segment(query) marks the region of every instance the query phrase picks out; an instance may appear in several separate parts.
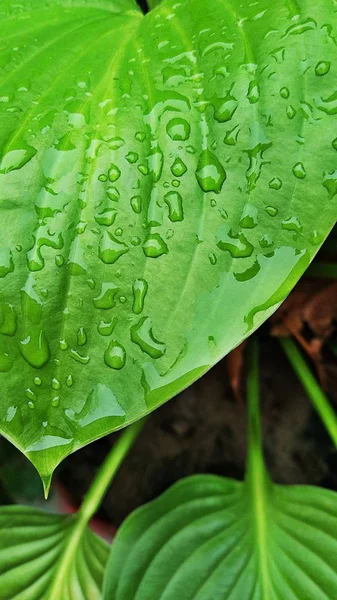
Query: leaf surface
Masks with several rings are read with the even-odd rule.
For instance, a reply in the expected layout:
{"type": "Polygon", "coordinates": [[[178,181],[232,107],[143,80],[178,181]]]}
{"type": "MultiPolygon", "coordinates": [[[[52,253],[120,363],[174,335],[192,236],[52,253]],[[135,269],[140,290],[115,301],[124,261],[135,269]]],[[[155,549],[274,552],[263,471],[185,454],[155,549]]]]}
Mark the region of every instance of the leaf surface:
{"type": "Polygon", "coordinates": [[[112,547],[106,574],[104,600],[111,600],[220,600],[330,600],[337,595],[336,557],[337,553],[337,493],[317,488],[302,486],[281,486],[264,483],[257,486],[255,498],[247,484],[212,476],[194,476],[181,481],[155,501],[135,511],[122,526],[112,547]]]}
{"type": "Polygon", "coordinates": [[[108,545],[82,524],[79,518],[45,513],[36,509],[19,506],[13,507],[1,507],[0,512],[0,596],[2,600],[89,600],[100,600],[103,574],[108,554],[108,545]]]}
{"type": "Polygon", "coordinates": [[[259,326],[278,306],[305,270],[336,220],[337,185],[336,90],[336,3],[332,0],[290,2],[263,0],[251,4],[220,0],[165,0],[144,17],[133,0],[57,0],[51,3],[29,0],[21,4],[2,0],[0,43],[0,321],[1,432],[29,457],[47,483],[55,466],[71,452],[97,438],[137,420],[186,387],[259,326]]]}

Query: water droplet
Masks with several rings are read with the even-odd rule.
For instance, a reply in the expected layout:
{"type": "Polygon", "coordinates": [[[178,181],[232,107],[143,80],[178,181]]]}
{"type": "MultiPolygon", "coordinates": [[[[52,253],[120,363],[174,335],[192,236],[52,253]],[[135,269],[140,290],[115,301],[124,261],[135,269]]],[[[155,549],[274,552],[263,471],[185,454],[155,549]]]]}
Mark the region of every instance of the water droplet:
{"type": "Polygon", "coordinates": [[[130,203],[132,208],[135,213],[140,214],[142,209],[142,200],[141,196],[138,195],[131,198],[130,203]]]}
{"type": "Polygon", "coordinates": [[[215,254],[214,253],[210,253],[212,254],[209,254],[209,260],[210,262],[213,266],[216,265],[217,261],[217,258],[215,254]]]}
{"type": "Polygon", "coordinates": [[[0,164],[0,173],[5,174],[10,172],[14,170],[18,170],[24,167],[27,163],[31,161],[36,154],[37,150],[31,146],[22,142],[21,142],[19,147],[11,150],[6,153],[3,157],[0,164]]]}
{"type": "Polygon", "coordinates": [[[118,202],[119,198],[119,193],[118,191],[115,187],[111,186],[106,191],[106,193],[109,199],[114,202],[118,202]]]}
{"type": "Polygon", "coordinates": [[[35,409],[35,405],[34,402],[31,401],[30,400],[27,404],[30,409],[33,410],[35,409]]]}
{"type": "Polygon", "coordinates": [[[100,335],[105,336],[110,336],[112,333],[117,323],[117,318],[113,317],[111,321],[107,322],[103,320],[100,321],[97,328],[100,335]]]}
{"type": "Polygon", "coordinates": [[[139,314],[143,311],[144,307],[145,298],[148,290],[148,283],[143,279],[136,279],[133,284],[133,290],[134,300],[132,309],[135,314],[139,314]]]}
{"type": "Polygon", "coordinates": [[[265,209],[265,210],[270,216],[275,217],[278,213],[278,209],[272,206],[267,206],[265,209]]]}
{"type": "Polygon", "coordinates": [[[13,257],[12,253],[9,248],[0,248],[0,278],[3,278],[10,273],[14,272],[14,266],[13,257]]]}
{"type": "Polygon", "coordinates": [[[146,353],[154,359],[158,359],[164,355],[166,351],[166,345],[156,340],[153,334],[152,329],[152,320],[148,317],[143,317],[138,323],[131,328],[131,340],[140,347],[142,351],[146,353]]]}
{"type": "Polygon", "coordinates": [[[53,378],[52,381],[52,389],[57,390],[61,389],[61,385],[60,381],[56,378],[53,378]]]}
{"type": "Polygon", "coordinates": [[[143,249],[145,256],[152,258],[157,258],[163,255],[168,253],[168,248],[165,242],[162,238],[158,233],[150,233],[147,238],[143,245],[143,249]]]}
{"type": "Polygon", "coordinates": [[[238,103],[236,99],[231,95],[231,92],[228,92],[227,96],[223,98],[219,98],[215,96],[212,98],[212,102],[214,109],[214,117],[218,122],[222,123],[230,121],[233,117],[238,107],[238,103]]]}
{"type": "Polygon", "coordinates": [[[166,129],[168,136],[174,141],[185,141],[189,138],[191,129],[189,124],[186,120],[179,118],[174,118],[168,122],[166,129]]]}
{"type": "Polygon", "coordinates": [[[269,187],[274,190],[280,190],[282,186],[282,182],[280,178],[274,177],[269,183],[269,187]]]}
{"type": "Polygon", "coordinates": [[[142,142],[145,140],[146,136],[147,135],[143,132],[136,132],[135,137],[136,140],[142,142]]]}
{"type": "Polygon", "coordinates": [[[298,233],[302,232],[302,226],[298,219],[295,217],[291,217],[282,221],[282,228],[285,230],[292,231],[298,233]]]}
{"type": "Polygon", "coordinates": [[[250,204],[246,204],[240,221],[240,225],[242,228],[251,229],[255,228],[257,225],[257,221],[258,211],[256,207],[254,205],[250,204]]]}
{"type": "Polygon", "coordinates": [[[59,406],[60,402],[60,398],[59,396],[55,396],[51,401],[51,403],[50,403],[52,407],[57,408],[59,406]]]}
{"type": "Polygon", "coordinates": [[[140,245],[141,241],[141,239],[137,236],[133,236],[131,240],[131,244],[134,246],[136,246],[140,245]]]}
{"type": "Polygon", "coordinates": [[[34,380],[34,384],[37,386],[41,386],[42,382],[41,378],[39,377],[35,377],[34,380]]]}
{"type": "Polygon", "coordinates": [[[109,345],[105,352],[104,357],[105,364],[109,367],[113,369],[120,370],[125,366],[126,360],[126,353],[124,348],[121,344],[114,340],[112,340],[109,345]]]}
{"type": "Polygon", "coordinates": [[[99,225],[104,226],[111,226],[114,222],[116,218],[118,212],[114,209],[112,209],[107,208],[101,212],[96,214],[95,216],[95,220],[99,225]]]}
{"type": "Polygon", "coordinates": [[[139,158],[139,154],[135,152],[130,151],[126,156],[126,160],[131,164],[132,164],[136,163],[139,158]]]}
{"type": "Polygon", "coordinates": [[[70,352],[70,356],[77,362],[78,362],[83,365],[87,365],[90,361],[90,357],[86,355],[86,356],[81,355],[79,352],[73,349],[71,349],[70,352]]]}
{"type": "Polygon", "coordinates": [[[221,250],[229,252],[233,258],[246,258],[252,255],[254,247],[246,238],[242,233],[236,234],[230,231],[228,233],[224,233],[218,241],[217,245],[221,250]]]}
{"type": "Polygon", "coordinates": [[[273,246],[273,241],[269,234],[264,234],[260,240],[259,241],[260,246],[264,249],[269,248],[272,246],[273,246]]]}
{"type": "Polygon", "coordinates": [[[247,92],[247,97],[250,103],[253,104],[258,102],[260,96],[260,92],[259,87],[257,83],[258,82],[254,80],[249,83],[248,94],[247,92]]]}
{"type": "Polygon", "coordinates": [[[296,116],[296,110],[292,105],[288,105],[286,109],[286,113],[287,117],[291,120],[296,116]]]}
{"type": "Polygon", "coordinates": [[[66,383],[67,387],[72,387],[73,383],[73,378],[71,374],[67,376],[66,383]]]}
{"type": "Polygon", "coordinates": [[[137,168],[138,168],[139,172],[145,176],[147,176],[149,174],[149,170],[148,166],[144,164],[139,164],[137,168]]]}
{"type": "Polygon", "coordinates": [[[126,244],[114,238],[108,231],[104,231],[103,235],[100,242],[99,249],[99,258],[106,264],[112,264],[116,262],[121,256],[128,252],[129,249],[126,244]]]}
{"type": "Polygon", "coordinates": [[[121,174],[121,172],[117,165],[113,164],[110,167],[108,174],[109,179],[111,182],[115,182],[120,178],[121,174]]]}
{"type": "Polygon", "coordinates": [[[282,87],[280,90],[280,94],[282,98],[287,99],[289,98],[290,94],[289,89],[286,87],[282,87]]]}
{"type": "Polygon", "coordinates": [[[40,368],[44,366],[48,361],[50,356],[48,343],[44,333],[41,329],[39,331],[38,329],[32,331],[30,335],[29,335],[19,343],[19,348],[22,355],[28,364],[35,368],[40,368]]]}
{"type": "Polygon", "coordinates": [[[104,174],[100,174],[98,177],[98,180],[101,182],[106,182],[108,180],[108,176],[107,175],[103,173],[104,174]]]}
{"type": "Polygon", "coordinates": [[[169,213],[169,219],[173,222],[178,222],[184,220],[183,206],[182,197],[180,193],[175,191],[169,191],[164,197],[164,202],[168,205],[169,213]]]}
{"type": "Polygon", "coordinates": [[[332,145],[335,150],[337,150],[337,138],[336,138],[332,141],[332,145]]]}
{"type": "Polygon", "coordinates": [[[295,164],[293,168],[293,173],[297,179],[303,179],[305,178],[307,174],[303,164],[300,162],[299,162],[295,164]]]}
{"type": "Polygon", "coordinates": [[[116,304],[115,297],[120,288],[114,284],[110,282],[103,282],[101,286],[101,290],[99,296],[93,299],[94,306],[98,309],[109,309],[113,308],[116,304]]]}
{"type": "Polygon", "coordinates": [[[157,183],[161,176],[163,168],[164,160],[164,156],[162,150],[158,146],[154,146],[156,147],[152,148],[148,156],[148,161],[149,171],[151,174],[154,182],[157,183]]]}
{"type": "Polygon", "coordinates": [[[204,150],[201,154],[199,160],[196,173],[196,177],[201,189],[205,192],[211,192],[220,193],[223,185],[226,179],[226,172],[215,155],[208,150],[204,150]]]}
{"type": "MultiPolygon", "coordinates": [[[[117,150],[125,145],[125,141],[123,138],[119,137],[114,137],[116,138],[111,138],[109,141],[109,148],[113,150],[117,150]]],[[[114,164],[113,166],[115,166],[114,164]]]]}
{"type": "Polygon", "coordinates": [[[234,272],[234,276],[237,281],[241,281],[242,282],[250,280],[254,278],[260,270],[261,269],[260,265],[257,260],[256,260],[251,267],[250,267],[242,272],[234,272]]]}
{"type": "Polygon", "coordinates": [[[59,255],[56,255],[55,258],[55,263],[58,267],[62,267],[64,263],[64,259],[63,256],[59,255]]]}
{"type": "Polygon", "coordinates": [[[77,333],[77,344],[80,346],[82,346],[86,344],[87,342],[87,337],[85,329],[82,327],[80,327],[77,333]]]}
{"type": "Polygon", "coordinates": [[[186,173],[187,169],[186,165],[184,163],[180,158],[176,158],[174,162],[171,167],[171,171],[174,176],[176,177],[180,177],[184,175],[186,173]]]}
{"type": "Polygon", "coordinates": [[[226,134],[224,140],[223,140],[225,144],[231,146],[235,146],[237,142],[239,133],[240,132],[239,125],[237,125],[231,130],[226,132],[226,134]]]}
{"type": "Polygon", "coordinates": [[[60,340],[59,345],[61,350],[66,350],[68,349],[68,345],[67,341],[63,339],[64,340],[60,340]]]}
{"type": "Polygon", "coordinates": [[[336,194],[337,196],[337,169],[336,171],[329,173],[324,173],[324,178],[323,185],[327,190],[329,194],[330,199],[333,199],[336,194]]]}
{"type": "Polygon", "coordinates": [[[330,70],[331,65],[330,62],[326,61],[319,61],[315,68],[315,74],[318,76],[323,76],[327,74],[330,70]]]}

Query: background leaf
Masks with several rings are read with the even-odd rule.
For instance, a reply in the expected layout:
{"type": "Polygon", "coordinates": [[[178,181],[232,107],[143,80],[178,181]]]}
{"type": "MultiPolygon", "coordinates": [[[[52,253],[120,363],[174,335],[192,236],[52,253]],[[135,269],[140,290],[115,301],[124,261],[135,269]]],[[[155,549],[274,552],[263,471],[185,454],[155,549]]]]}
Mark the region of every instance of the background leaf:
{"type": "Polygon", "coordinates": [[[101,596],[101,589],[104,569],[108,554],[108,545],[88,529],[79,518],[45,513],[36,509],[19,506],[13,507],[1,507],[0,512],[0,596],[2,600],[34,600],[38,599],[49,600],[98,600],[101,596]]]}
{"type": "Polygon", "coordinates": [[[2,215],[0,223],[0,375],[1,379],[0,430],[30,458],[47,483],[54,468],[67,454],[91,441],[142,417],[195,380],[264,321],[285,297],[309,263],[336,220],[336,133],[333,129],[336,111],[336,3],[332,0],[288,2],[264,0],[240,6],[231,1],[166,0],[145,17],[131,0],[89,2],[61,0],[48,4],[33,0],[20,4],[2,0],[0,12],[0,196],[2,215]]]}
{"type": "Polygon", "coordinates": [[[336,556],[337,552],[337,510],[336,493],[314,487],[272,485],[269,481],[259,486],[255,499],[250,488],[246,484],[211,476],[195,476],[181,481],[155,501],[135,511],[122,526],[112,547],[108,564],[104,599],[109,600],[177,600],[241,600],[250,598],[254,600],[330,600],[337,596],[336,556]]]}

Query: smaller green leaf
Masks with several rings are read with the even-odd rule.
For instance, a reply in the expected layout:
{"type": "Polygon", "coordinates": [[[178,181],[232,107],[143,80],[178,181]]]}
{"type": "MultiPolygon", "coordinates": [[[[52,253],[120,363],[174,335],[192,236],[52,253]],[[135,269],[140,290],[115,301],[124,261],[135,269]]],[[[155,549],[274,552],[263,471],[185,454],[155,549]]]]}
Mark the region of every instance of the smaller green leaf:
{"type": "Polygon", "coordinates": [[[87,528],[84,518],[51,514],[28,507],[16,506],[14,507],[1,507],[0,512],[0,596],[1,600],[87,600],[98,600],[101,596],[101,589],[104,569],[108,554],[108,545],[87,528]]]}
{"type": "Polygon", "coordinates": [[[135,511],[122,526],[112,547],[107,569],[103,600],[332,600],[337,598],[337,576],[336,567],[337,545],[337,493],[313,487],[273,485],[268,479],[262,478],[255,493],[248,482],[243,483],[212,476],[194,476],[181,481],[155,501],[135,511]]]}

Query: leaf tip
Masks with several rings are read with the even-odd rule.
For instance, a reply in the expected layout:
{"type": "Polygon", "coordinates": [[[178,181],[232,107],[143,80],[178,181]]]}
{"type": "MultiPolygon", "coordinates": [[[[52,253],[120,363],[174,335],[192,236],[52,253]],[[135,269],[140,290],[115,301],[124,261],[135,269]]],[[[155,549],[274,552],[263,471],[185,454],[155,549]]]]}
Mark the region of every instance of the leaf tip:
{"type": "Polygon", "coordinates": [[[44,492],[45,501],[46,500],[48,500],[52,479],[52,474],[48,474],[50,475],[40,475],[42,481],[44,492]]]}

